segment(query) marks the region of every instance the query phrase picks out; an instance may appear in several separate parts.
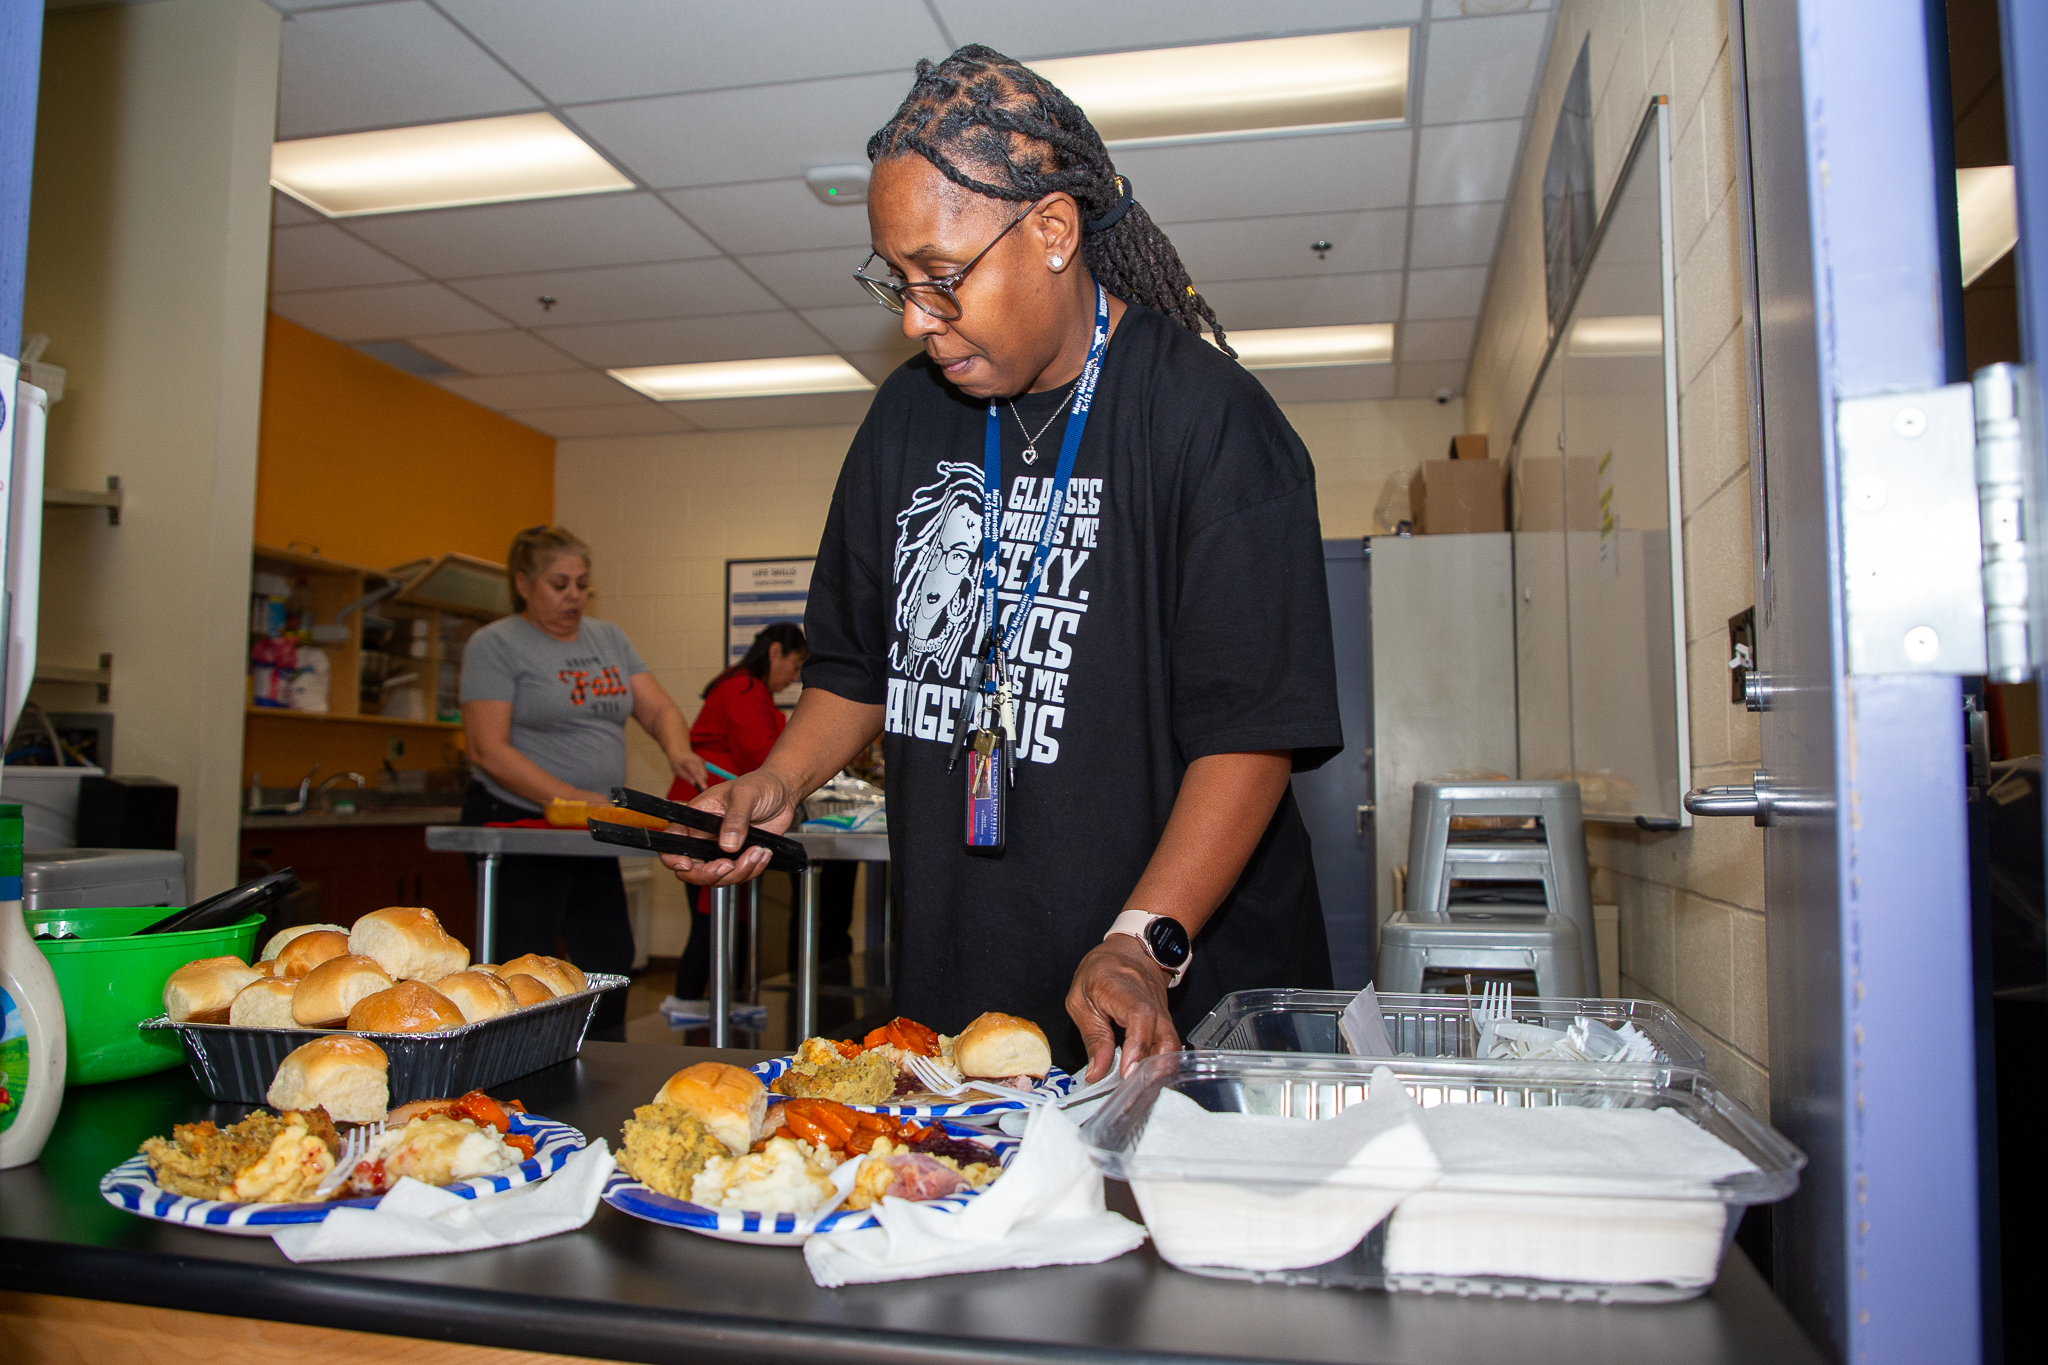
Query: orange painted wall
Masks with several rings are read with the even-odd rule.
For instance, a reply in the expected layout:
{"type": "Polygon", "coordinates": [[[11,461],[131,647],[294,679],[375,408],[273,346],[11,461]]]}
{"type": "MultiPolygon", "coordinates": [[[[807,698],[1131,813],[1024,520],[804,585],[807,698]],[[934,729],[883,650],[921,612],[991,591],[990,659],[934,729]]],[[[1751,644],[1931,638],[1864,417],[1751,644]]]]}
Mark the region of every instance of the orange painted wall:
{"type": "Polygon", "coordinates": [[[309,541],[330,558],[381,568],[449,550],[501,563],[517,530],[552,520],[555,440],[272,314],[268,319],[254,539],[277,546],[309,541]]]}

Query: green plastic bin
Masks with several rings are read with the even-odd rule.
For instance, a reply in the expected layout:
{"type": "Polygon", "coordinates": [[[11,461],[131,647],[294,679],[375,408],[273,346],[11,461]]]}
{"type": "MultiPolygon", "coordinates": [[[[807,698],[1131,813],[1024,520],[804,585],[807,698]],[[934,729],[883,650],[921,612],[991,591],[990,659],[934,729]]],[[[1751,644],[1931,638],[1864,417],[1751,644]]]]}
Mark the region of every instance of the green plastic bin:
{"type": "Polygon", "coordinates": [[[154,1073],[179,1065],[185,1059],[180,1034],[172,1030],[142,1032],[137,1025],[164,1012],[162,987],[173,970],[195,959],[233,955],[249,960],[264,919],[260,912],[221,928],[130,937],[134,932],[172,913],[166,906],[34,910],[24,912],[30,932],[76,933],[76,941],[38,941],[55,974],[63,1004],[67,1038],[67,1085],[93,1084],[154,1073]]]}

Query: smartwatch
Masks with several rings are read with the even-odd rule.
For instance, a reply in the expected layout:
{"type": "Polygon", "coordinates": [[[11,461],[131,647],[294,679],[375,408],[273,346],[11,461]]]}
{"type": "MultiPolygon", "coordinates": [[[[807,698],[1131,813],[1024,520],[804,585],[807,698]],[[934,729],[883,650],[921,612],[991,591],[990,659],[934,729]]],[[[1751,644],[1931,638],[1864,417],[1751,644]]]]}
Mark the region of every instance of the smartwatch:
{"type": "Polygon", "coordinates": [[[1121,934],[1137,938],[1144,946],[1155,965],[1170,974],[1168,989],[1179,986],[1192,960],[1191,938],[1184,926],[1172,917],[1129,908],[1119,914],[1104,939],[1121,934]]]}

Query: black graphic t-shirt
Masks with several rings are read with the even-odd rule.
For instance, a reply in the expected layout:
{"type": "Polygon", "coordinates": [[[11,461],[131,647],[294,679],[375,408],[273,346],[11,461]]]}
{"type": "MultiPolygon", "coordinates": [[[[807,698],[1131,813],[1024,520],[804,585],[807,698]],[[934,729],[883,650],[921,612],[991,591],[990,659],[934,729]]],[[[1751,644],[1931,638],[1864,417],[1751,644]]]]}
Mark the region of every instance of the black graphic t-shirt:
{"type": "MultiPolygon", "coordinates": [[[[1080,1039],[1063,1006],[1074,968],[1107,929],[1151,859],[1189,762],[1213,754],[1290,748],[1297,772],[1319,766],[1342,747],[1313,471],[1306,449],[1259,383],[1227,357],[1165,317],[1133,305],[1113,334],[1042,583],[1016,647],[1017,758],[1005,853],[993,859],[965,852],[964,764],[945,767],[981,639],[981,509],[986,405],[958,393],[921,357],[884,382],[846,458],[818,556],[805,619],[810,648],[804,684],[883,708],[892,869],[902,909],[899,1011],[947,1033],[988,1009],[1018,1014],[1044,1026],[1063,1065],[1081,1058],[1080,1039]]],[[[1232,989],[1328,986],[1328,955],[1306,834],[1290,793],[1280,805],[1238,884],[1198,937],[1193,968],[1170,999],[1183,1034],[1232,989]]],[[[1004,405],[1000,595],[1005,619],[1018,602],[1050,495],[1069,390],[1057,390],[1004,405]],[[1034,433],[1051,418],[1028,466],[1021,420],[1034,433]]]]}

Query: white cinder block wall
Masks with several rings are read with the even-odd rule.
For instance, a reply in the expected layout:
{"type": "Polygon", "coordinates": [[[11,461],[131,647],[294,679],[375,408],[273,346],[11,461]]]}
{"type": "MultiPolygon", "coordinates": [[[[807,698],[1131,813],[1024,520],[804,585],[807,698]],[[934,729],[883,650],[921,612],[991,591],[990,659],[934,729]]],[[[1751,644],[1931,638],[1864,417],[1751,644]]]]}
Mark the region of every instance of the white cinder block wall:
{"type": "MultiPolygon", "coordinates": [[[[698,693],[723,665],[724,562],[729,559],[809,556],[815,552],[840,466],[856,428],[838,425],[725,432],[561,440],[556,452],[555,520],[583,537],[594,549],[595,614],[620,624],[660,681],[692,717],[700,705],[698,693]]],[[[1371,532],[1373,509],[1389,477],[1446,454],[1451,436],[1464,429],[1463,401],[1440,404],[1428,399],[1302,403],[1283,406],[1316,461],[1323,537],[1358,537],[1371,532]]],[[[684,889],[663,871],[652,882],[655,954],[680,953],[688,932],[684,889]]],[[[645,790],[664,791],[670,779],[664,758],[638,727],[629,727],[629,782],[645,790]]]]}
{"type": "MultiPolygon", "coordinates": [[[[1596,181],[1603,209],[1651,97],[1667,95],[1671,103],[1673,211],[1677,261],[1681,473],[1694,785],[1747,783],[1761,753],[1756,718],[1727,699],[1727,619],[1754,602],[1751,513],[1732,98],[1725,0],[1563,0],[1466,389],[1472,425],[1506,441],[1533,381],[1546,337],[1540,187],[1562,94],[1582,43],[1589,41],[1596,181]]],[[[1623,993],[1672,1003],[1707,1046],[1712,1072],[1759,1115],[1769,1109],[1762,832],[1746,821],[1710,818],[1681,833],[1648,833],[1608,826],[1589,828],[1596,894],[1621,906],[1623,993]]]]}

